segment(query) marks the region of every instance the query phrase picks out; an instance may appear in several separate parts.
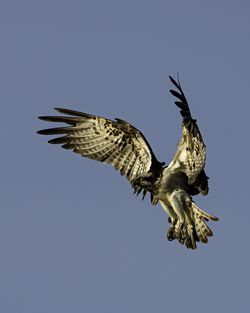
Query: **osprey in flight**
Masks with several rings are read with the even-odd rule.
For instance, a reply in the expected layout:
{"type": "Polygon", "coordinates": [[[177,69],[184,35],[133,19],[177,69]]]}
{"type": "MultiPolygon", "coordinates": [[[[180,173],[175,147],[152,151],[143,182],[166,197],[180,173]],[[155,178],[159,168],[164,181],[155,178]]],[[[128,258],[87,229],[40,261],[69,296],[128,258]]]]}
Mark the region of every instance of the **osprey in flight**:
{"type": "Polygon", "coordinates": [[[176,90],[170,90],[171,94],[177,98],[176,105],[180,108],[180,112],[183,118],[182,125],[182,135],[173,159],[168,166],[158,161],[144,135],[136,128],[124,120],[118,119],[113,120],[81,112],[60,108],[54,110],[67,116],[43,116],[39,117],[43,121],[66,123],[67,126],[41,130],[37,133],[44,135],[64,135],[48,141],[52,144],[61,144],[63,148],[71,150],[85,157],[113,165],[119,171],[121,175],[125,175],[137,194],[143,192],[143,199],[148,191],[151,196],[151,201],[154,206],[159,202],[169,217],[170,228],[167,234],[168,240],[178,240],[181,244],[185,244],[187,248],[196,249],[196,242],[208,243],[208,237],[214,235],[206,222],[210,220],[216,221],[219,219],[203,211],[192,201],[192,196],[199,194],[208,195],[208,178],[204,170],[206,155],[206,148],[195,119],[192,118],[187,100],[179,82],[169,77],[176,90]]]}

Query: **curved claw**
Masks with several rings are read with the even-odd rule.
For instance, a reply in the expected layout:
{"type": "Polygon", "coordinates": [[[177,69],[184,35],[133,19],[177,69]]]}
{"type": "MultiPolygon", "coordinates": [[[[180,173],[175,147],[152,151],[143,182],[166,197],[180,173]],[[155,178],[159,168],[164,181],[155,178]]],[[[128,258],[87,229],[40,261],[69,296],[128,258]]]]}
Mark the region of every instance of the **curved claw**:
{"type": "Polygon", "coordinates": [[[169,229],[167,233],[167,238],[169,241],[173,241],[175,239],[174,235],[175,229],[175,225],[172,224],[169,229]]]}

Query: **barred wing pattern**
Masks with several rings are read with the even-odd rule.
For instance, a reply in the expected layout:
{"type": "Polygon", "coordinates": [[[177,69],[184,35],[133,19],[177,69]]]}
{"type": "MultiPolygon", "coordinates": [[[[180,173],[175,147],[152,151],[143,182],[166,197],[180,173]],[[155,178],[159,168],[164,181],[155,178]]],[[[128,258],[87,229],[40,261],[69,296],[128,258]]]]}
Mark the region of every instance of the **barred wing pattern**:
{"type": "Polygon", "coordinates": [[[192,196],[201,193],[205,196],[208,192],[208,178],[205,172],[206,148],[198,127],[190,112],[188,103],[179,82],[170,77],[171,82],[177,90],[169,90],[173,96],[177,97],[176,105],[180,108],[180,112],[183,118],[182,127],[182,136],[179,142],[173,159],[167,167],[158,161],[146,139],[139,130],[124,120],[118,119],[112,120],[102,117],[62,108],[54,108],[63,115],[53,116],[41,116],[40,119],[44,121],[67,124],[60,127],[40,130],[38,134],[59,136],[48,141],[52,144],[59,144],[63,147],[88,158],[112,165],[117,170],[128,179],[137,194],[143,191],[143,199],[148,191],[151,196],[151,201],[154,206],[159,200],[164,210],[168,214],[170,226],[167,237],[170,241],[176,239],[182,244],[186,244],[187,248],[195,249],[197,240],[206,243],[208,238],[213,233],[205,223],[210,220],[215,221],[219,219],[203,211],[192,201],[192,196]]]}
{"type": "Polygon", "coordinates": [[[206,158],[206,147],[204,143],[200,132],[196,122],[192,117],[190,111],[188,103],[180,84],[179,79],[177,83],[170,75],[171,81],[177,89],[179,91],[171,90],[170,91],[173,95],[179,99],[174,103],[181,109],[180,112],[183,118],[182,129],[182,135],[181,139],[178,144],[176,152],[172,161],[169,165],[174,169],[179,169],[185,173],[188,178],[188,182],[190,185],[194,183],[203,169],[204,169],[206,158]]]}
{"type": "Polygon", "coordinates": [[[40,119],[45,121],[65,123],[71,126],[46,129],[38,131],[39,134],[48,135],[65,135],[48,141],[52,144],[62,144],[63,148],[72,150],[76,153],[80,154],[85,157],[109,164],[113,165],[121,174],[127,176],[128,180],[131,181],[140,175],[146,174],[152,166],[161,166],[161,162],[158,162],[149,144],[141,132],[130,124],[120,119],[112,120],[101,117],[67,109],[59,108],[54,109],[59,112],[70,116],[41,116],[40,119]]]}

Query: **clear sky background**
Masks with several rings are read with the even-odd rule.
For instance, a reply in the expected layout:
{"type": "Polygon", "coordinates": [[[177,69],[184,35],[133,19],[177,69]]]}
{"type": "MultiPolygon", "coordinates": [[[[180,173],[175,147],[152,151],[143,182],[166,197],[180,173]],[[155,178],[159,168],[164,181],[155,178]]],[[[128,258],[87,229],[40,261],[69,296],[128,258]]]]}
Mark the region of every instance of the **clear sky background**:
{"type": "Polygon", "coordinates": [[[62,0],[22,1],[0,0],[0,111],[1,145],[0,275],[0,311],[4,313],[37,313],[100,312],[105,313],[150,312],[245,312],[249,309],[250,275],[249,227],[250,223],[249,189],[250,41],[250,2],[245,0],[176,1],[160,0],[81,0],[62,0]],[[49,125],[38,120],[36,116],[52,114],[56,105],[112,118],[119,117],[128,121],[140,129],[147,138],[159,160],[170,162],[181,132],[181,118],[169,92],[170,84],[168,75],[176,76],[178,71],[193,114],[198,121],[208,152],[206,169],[210,179],[210,194],[206,197],[199,196],[194,199],[200,207],[220,217],[220,222],[210,224],[215,234],[206,245],[199,245],[197,251],[190,251],[176,242],[168,242],[165,237],[168,229],[167,217],[159,206],[152,207],[148,198],[143,202],[134,197],[130,185],[112,167],[89,160],[55,146],[47,144],[47,137],[37,136],[36,131],[49,125]]]}

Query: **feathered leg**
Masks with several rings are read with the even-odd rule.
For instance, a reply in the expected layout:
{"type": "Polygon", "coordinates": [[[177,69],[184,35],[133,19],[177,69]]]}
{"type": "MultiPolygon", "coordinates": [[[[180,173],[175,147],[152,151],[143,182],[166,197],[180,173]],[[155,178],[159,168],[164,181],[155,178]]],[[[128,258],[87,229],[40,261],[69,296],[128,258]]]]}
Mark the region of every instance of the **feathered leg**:
{"type": "Polygon", "coordinates": [[[173,236],[177,239],[178,239],[181,244],[186,244],[187,248],[196,249],[196,246],[194,230],[194,220],[191,208],[192,207],[192,203],[189,195],[183,190],[177,190],[172,193],[171,198],[171,204],[175,213],[176,213],[178,217],[178,221],[175,226],[175,230],[173,236]]]}
{"type": "Polygon", "coordinates": [[[173,208],[165,203],[166,202],[160,201],[160,203],[163,209],[169,217],[169,222],[171,225],[167,234],[167,238],[170,242],[171,241],[175,239],[173,235],[174,235],[175,230],[175,226],[177,222],[178,218],[177,214],[174,212],[173,208]]]}

